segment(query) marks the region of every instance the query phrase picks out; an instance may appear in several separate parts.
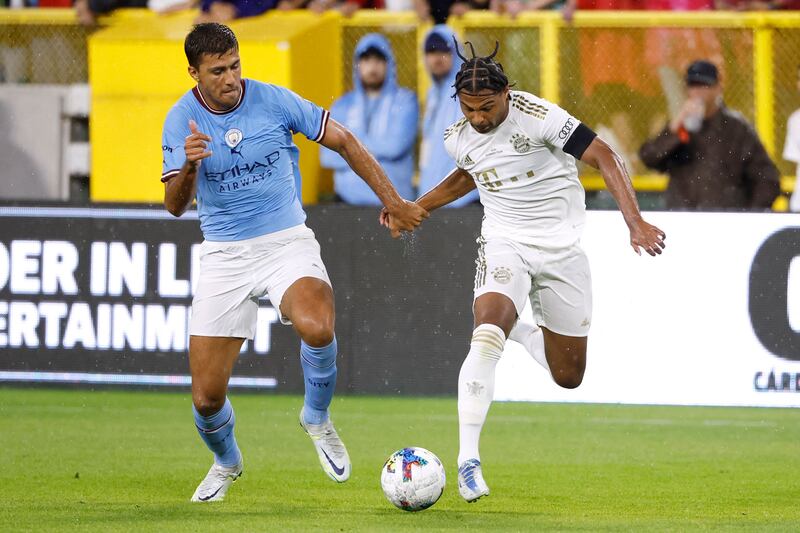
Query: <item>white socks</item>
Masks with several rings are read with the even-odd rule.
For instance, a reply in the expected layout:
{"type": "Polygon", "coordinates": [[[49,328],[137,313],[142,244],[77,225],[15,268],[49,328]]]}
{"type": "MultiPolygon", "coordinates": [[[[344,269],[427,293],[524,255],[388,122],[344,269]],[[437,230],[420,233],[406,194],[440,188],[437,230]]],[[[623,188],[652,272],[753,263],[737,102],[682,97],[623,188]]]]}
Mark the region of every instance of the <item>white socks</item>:
{"type": "Polygon", "coordinates": [[[518,320],[516,324],[510,333],[508,338],[522,345],[537,363],[538,363],[550,373],[550,369],[546,359],[542,329],[537,326],[518,320]]]}
{"type": "Polygon", "coordinates": [[[470,350],[461,367],[458,382],[458,401],[460,448],[458,458],[458,465],[471,458],[479,459],[478,449],[480,433],[494,395],[495,369],[504,349],[505,335],[502,329],[492,324],[480,324],[473,332],[470,350]]]}

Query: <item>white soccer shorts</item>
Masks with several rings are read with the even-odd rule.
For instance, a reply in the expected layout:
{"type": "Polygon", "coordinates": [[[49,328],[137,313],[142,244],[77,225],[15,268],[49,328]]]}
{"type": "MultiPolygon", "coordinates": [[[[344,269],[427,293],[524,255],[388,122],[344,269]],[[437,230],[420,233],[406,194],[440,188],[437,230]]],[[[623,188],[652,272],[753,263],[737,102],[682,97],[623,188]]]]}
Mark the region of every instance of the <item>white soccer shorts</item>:
{"type": "MultiPolygon", "coordinates": [[[[268,296],[273,306],[280,312],[280,304],[287,289],[297,280],[304,277],[318,278],[331,285],[329,278],[320,254],[320,247],[311,229],[302,224],[291,228],[251,239],[227,242],[203,242],[200,247],[200,271],[198,283],[192,306],[192,313],[189,331],[191,335],[205,336],[234,337],[253,339],[255,333],[259,297],[268,296]]],[[[281,316],[283,324],[291,324],[287,317],[281,316]]]]}
{"type": "Polygon", "coordinates": [[[530,299],[534,319],[539,325],[559,334],[578,337],[587,336],[590,328],[592,309],[591,274],[587,257],[578,244],[559,250],[544,249],[501,238],[486,239],[479,237],[477,241],[479,245],[474,292],[475,299],[484,294],[492,292],[503,294],[513,301],[519,317],[524,309],[526,298],[530,299]]]}

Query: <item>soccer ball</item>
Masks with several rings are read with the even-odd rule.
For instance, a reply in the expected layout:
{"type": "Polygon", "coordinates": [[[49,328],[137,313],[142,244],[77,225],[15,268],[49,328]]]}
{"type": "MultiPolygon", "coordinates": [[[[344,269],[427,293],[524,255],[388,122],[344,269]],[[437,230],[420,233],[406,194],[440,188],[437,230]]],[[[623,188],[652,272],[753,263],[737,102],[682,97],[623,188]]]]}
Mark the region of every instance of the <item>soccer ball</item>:
{"type": "Polygon", "coordinates": [[[423,448],[417,447],[408,447],[397,451],[389,456],[382,469],[381,478],[381,485],[385,495],[390,502],[400,509],[407,511],[418,511],[426,509],[435,504],[443,493],[446,480],[445,471],[441,462],[435,454],[423,448]]]}

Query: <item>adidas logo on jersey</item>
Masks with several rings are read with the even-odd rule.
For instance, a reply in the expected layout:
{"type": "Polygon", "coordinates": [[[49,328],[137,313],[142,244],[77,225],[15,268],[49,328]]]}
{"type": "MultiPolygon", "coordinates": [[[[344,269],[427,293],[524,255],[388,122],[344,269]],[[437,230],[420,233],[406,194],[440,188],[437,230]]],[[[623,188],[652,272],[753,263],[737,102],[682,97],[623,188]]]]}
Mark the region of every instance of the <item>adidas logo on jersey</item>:
{"type": "Polygon", "coordinates": [[[465,158],[460,162],[458,166],[461,168],[465,168],[468,166],[474,165],[474,162],[470,157],[468,153],[465,158]]]}

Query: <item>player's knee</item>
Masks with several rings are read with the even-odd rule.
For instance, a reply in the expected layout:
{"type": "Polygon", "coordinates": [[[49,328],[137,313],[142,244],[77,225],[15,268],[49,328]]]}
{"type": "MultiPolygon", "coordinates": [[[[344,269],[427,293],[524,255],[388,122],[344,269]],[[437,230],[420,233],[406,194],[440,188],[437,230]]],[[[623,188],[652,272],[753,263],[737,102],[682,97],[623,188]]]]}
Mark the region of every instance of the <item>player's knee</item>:
{"type": "Polygon", "coordinates": [[[314,318],[305,318],[295,323],[298,332],[303,341],[310,346],[315,347],[321,347],[329,345],[334,340],[334,329],[332,321],[314,318]]]}
{"type": "Polygon", "coordinates": [[[570,389],[575,389],[582,383],[583,377],[583,370],[575,369],[571,369],[569,370],[561,370],[553,373],[553,379],[560,387],[570,389]]]}
{"type": "Polygon", "coordinates": [[[224,405],[226,398],[224,394],[220,395],[201,393],[197,393],[193,395],[193,400],[194,406],[198,413],[203,416],[210,416],[220,411],[224,405]]]}

